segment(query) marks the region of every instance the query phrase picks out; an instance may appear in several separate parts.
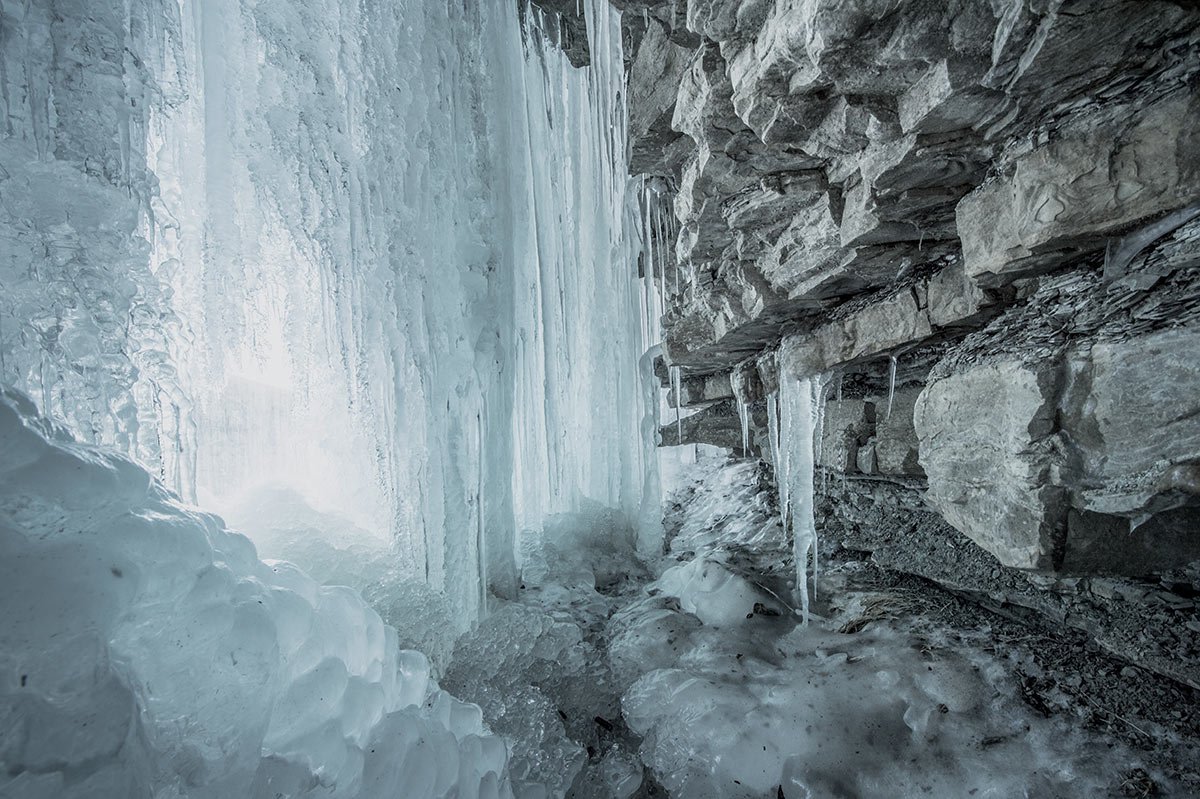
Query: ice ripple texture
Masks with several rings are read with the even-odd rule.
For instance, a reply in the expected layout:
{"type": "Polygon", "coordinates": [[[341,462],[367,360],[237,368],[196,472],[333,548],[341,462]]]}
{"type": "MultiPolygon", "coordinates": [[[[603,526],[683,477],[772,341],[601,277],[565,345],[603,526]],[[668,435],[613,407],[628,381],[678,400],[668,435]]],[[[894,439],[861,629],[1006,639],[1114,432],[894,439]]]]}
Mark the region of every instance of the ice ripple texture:
{"type": "Polygon", "coordinates": [[[27,397],[7,391],[0,398],[0,605],[6,608],[0,628],[0,796],[67,797],[495,797],[508,796],[505,744],[485,731],[478,707],[459,702],[436,687],[423,654],[398,649],[395,632],[353,590],[319,585],[289,563],[260,561],[250,540],[225,528],[220,518],[188,508],[132,460],[73,440],[38,414],[27,397]]]}

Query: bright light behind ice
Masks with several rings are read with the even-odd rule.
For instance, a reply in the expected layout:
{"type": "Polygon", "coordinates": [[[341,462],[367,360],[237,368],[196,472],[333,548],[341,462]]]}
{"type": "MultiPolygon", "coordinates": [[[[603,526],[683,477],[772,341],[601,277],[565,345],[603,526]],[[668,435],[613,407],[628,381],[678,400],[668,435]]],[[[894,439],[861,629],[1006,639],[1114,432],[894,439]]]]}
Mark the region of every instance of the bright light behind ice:
{"type": "Polygon", "coordinates": [[[461,626],[478,617],[489,589],[504,596],[515,589],[514,539],[549,513],[575,510],[589,500],[652,520],[659,490],[642,465],[655,463],[648,382],[635,366],[656,337],[662,302],[642,303],[634,249],[640,246],[637,194],[624,170],[623,62],[619,14],[606,3],[587,4],[592,67],[577,70],[544,38],[542,12],[529,8],[523,32],[512,0],[472,3],[203,0],[133,0],[119,14],[70,3],[51,14],[35,3],[3,57],[10,136],[0,139],[4,213],[27,222],[0,245],[2,376],[90,442],[112,445],[142,461],[172,489],[255,530],[262,497],[291,496],[344,529],[393,545],[400,568],[447,593],[461,626]],[[71,79],[39,30],[84,43],[67,61],[88,66],[71,79]]]}

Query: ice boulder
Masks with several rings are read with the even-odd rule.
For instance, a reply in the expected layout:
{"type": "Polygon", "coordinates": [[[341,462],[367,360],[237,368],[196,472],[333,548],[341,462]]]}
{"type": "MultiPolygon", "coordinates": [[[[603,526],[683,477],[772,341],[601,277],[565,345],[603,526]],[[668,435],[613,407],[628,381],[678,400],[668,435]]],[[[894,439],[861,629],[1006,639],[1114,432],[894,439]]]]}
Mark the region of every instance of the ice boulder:
{"type": "Polygon", "coordinates": [[[509,797],[504,744],[484,729],[478,709],[438,691],[423,655],[398,649],[395,632],[351,589],[321,586],[290,563],[260,561],[250,540],[226,529],[219,518],[184,506],[138,465],[119,455],[81,444],[37,415],[32,403],[16,393],[0,392],[0,721],[0,796],[39,797],[347,797],[509,797]]]}

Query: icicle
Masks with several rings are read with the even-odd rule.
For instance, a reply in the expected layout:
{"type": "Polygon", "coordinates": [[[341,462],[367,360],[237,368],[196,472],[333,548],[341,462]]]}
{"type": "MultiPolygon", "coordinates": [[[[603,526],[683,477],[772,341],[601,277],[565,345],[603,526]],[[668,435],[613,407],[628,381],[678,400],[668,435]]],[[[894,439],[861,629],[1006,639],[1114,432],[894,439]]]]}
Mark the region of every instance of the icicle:
{"type": "Polygon", "coordinates": [[[778,400],[778,392],[773,392],[766,399],[768,422],[768,447],[772,464],[776,472],[778,483],[778,475],[780,468],[779,445],[778,400]]]}
{"type": "Polygon", "coordinates": [[[809,379],[798,380],[780,376],[779,465],[776,472],[785,531],[790,530],[793,537],[793,551],[796,567],[796,591],[804,623],[808,624],[810,597],[808,588],[810,555],[815,552],[816,540],[813,481],[815,470],[814,439],[817,413],[816,406],[820,404],[822,385],[809,379]]]}
{"type": "Polygon", "coordinates": [[[887,404],[885,416],[885,420],[890,420],[894,397],[898,359],[897,354],[892,354],[888,356],[889,358],[889,383],[887,404]]]}
{"type": "Polygon", "coordinates": [[[742,447],[742,457],[749,457],[749,437],[750,417],[749,404],[743,399],[748,393],[745,383],[744,372],[740,366],[731,372],[730,381],[734,396],[741,425],[742,447]]]}
{"type": "Polygon", "coordinates": [[[670,366],[670,376],[674,393],[675,401],[674,405],[677,430],[677,443],[682,445],[681,401],[681,371],[679,366],[670,366]]]}
{"type": "Polygon", "coordinates": [[[739,397],[736,400],[738,413],[741,425],[742,449],[742,457],[748,456],[749,450],[749,415],[747,403],[739,397]]]}
{"type": "MultiPolygon", "coordinates": [[[[825,406],[827,398],[827,389],[830,379],[828,375],[821,375],[813,381],[813,388],[815,396],[813,406],[813,428],[814,470],[816,465],[820,463],[823,451],[823,432],[825,416],[825,406]]],[[[828,487],[828,469],[821,468],[821,494],[826,496],[828,487]]]]}

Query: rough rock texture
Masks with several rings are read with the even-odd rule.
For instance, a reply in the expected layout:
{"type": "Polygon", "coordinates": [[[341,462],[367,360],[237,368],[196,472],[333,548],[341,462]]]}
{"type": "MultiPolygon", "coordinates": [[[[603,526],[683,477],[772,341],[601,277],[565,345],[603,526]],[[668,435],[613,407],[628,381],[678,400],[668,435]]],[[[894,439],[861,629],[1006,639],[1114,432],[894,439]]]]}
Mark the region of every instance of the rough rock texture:
{"type": "MultiPolygon", "coordinates": [[[[1200,4],[1167,0],[953,0],[935,4],[916,0],[621,0],[632,56],[627,74],[633,175],[645,175],[676,217],[672,261],[663,267],[665,364],[682,370],[681,403],[702,409],[684,421],[682,441],[741,448],[736,400],[756,403],[751,441],[767,442],[767,414],[782,381],[811,376],[827,384],[817,456],[827,504],[819,529],[886,566],[915,575],[1025,622],[1072,627],[1115,656],[1196,689],[1200,626],[1194,618],[1193,580],[1170,577],[1200,560],[1200,220],[1200,4]]],[[[661,430],[663,446],[680,439],[672,423],[661,430]]]]}
{"type": "MultiPolygon", "coordinates": [[[[683,370],[680,404],[704,409],[685,423],[683,439],[735,447],[741,438],[731,394],[746,402],[771,394],[784,378],[836,374],[853,388],[825,408],[820,463],[841,473],[923,478],[929,504],[961,532],[1012,566],[1050,571],[1152,573],[1200,556],[1200,545],[1188,533],[1200,504],[1200,431],[1195,360],[1187,357],[1200,333],[1195,300],[1200,248],[1200,6],[1166,0],[1063,0],[1054,3],[780,0],[624,0],[632,173],[645,175],[674,205],[674,260],[662,269],[666,362],[683,370]]],[[[664,445],[681,437],[664,427],[664,445]]]]}
{"type": "Polygon", "coordinates": [[[915,405],[915,423],[921,443],[921,461],[929,477],[928,501],[953,525],[1008,565],[1028,568],[1049,567],[1060,544],[1058,533],[1065,522],[1066,506],[1063,488],[1048,485],[1052,462],[1059,460],[1052,439],[1055,417],[1054,388],[1059,375],[1054,367],[1028,367],[1017,361],[1005,361],[962,372],[928,386],[915,405]],[[976,421],[973,425],[960,424],[965,417],[976,421]]]}

